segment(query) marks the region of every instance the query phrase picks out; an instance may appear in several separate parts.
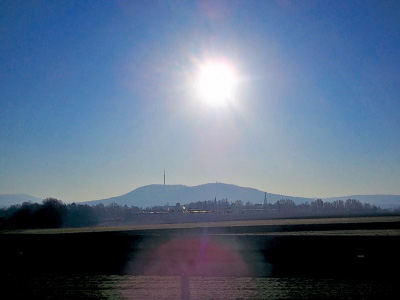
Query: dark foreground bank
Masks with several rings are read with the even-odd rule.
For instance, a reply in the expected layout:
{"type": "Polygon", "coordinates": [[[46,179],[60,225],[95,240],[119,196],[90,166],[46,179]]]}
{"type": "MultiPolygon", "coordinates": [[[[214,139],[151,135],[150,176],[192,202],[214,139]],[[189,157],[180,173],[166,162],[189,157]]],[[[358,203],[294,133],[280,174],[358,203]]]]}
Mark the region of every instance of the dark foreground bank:
{"type": "Polygon", "coordinates": [[[156,275],[177,276],[185,272],[193,276],[238,276],[271,277],[384,277],[399,276],[400,262],[400,235],[378,236],[367,234],[375,229],[388,229],[400,233],[399,222],[376,222],[374,223],[326,224],[314,224],[275,226],[266,226],[164,229],[152,230],[56,234],[0,234],[0,254],[3,259],[1,273],[52,273],[156,275]],[[328,234],[335,230],[363,230],[363,235],[328,234]],[[320,235],[312,235],[313,230],[319,230],[320,235]],[[287,235],[288,232],[299,234],[287,235]]]}
{"type": "MultiPolygon", "coordinates": [[[[366,278],[357,279],[347,278],[274,278],[250,277],[189,277],[189,294],[187,299],[194,300],[225,299],[223,300],[240,299],[258,300],[265,299],[284,299],[288,300],[311,299],[325,300],[330,299],[398,299],[400,288],[396,280],[381,280],[366,278]]],[[[176,276],[141,276],[119,275],[92,275],[40,274],[36,276],[28,276],[10,277],[3,283],[6,288],[2,290],[2,299],[33,299],[42,300],[46,299],[63,300],[131,299],[152,300],[172,300],[181,299],[181,278],[176,276]],[[6,290],[9,296],[4,298],[6,290]]]]}
{"type": "MultiPolygon", "coordinates": [[[[381,295],[383,299],[394,298],[398,291],[400,260],[400,234],[374,236],[367,233],[377,229],[398,232],[399,222],[311,225],[265,226],[226,228],[164,229],[157,230],[55,234],[0,234],[0,254],[2,258],[1,278],[8,288],[4,290],[13,293],[17,291],[32,299],[41,294],[45,300],[46,290],[50,293],[48,299],[57,299],[58,290],[54,290],[54,285],[69,292],[71,296],[62,299],[132,299],[140,289],[140,284],[148,285],[155,280],[161,284],[165,283],[165,296],[158,299],[177,299],[169,295],[177,283],[178,289],[183,284],[188,287],[192,299],[207,299],[208,288],[219,282],[215,287],[214,298],[237,299],[226,291],[221,293],[226,297],[217,297],[218,293],[225,288],[231,290],[242,286],[240,299],[262,299],[265,295],[273,299],[317,298],[322,299],[373,299],[370,295],[381,295]],[[107,290],[111,293],[116,290],[132,293],[129,297],[104,295],[94,298],[90,297],[107,290]],[[349,230],[364,231],[363,235],[328,234],[335,230],[349,230]],[[365,287],[363,291],[354,292],[350,287],[352,282],[365,287]],[[322,296],[324,285],[332,292],[322,296]],[[237,286],[226,287],[227,282],[237,282],[237,286]],[[256,293],[252,296],[243,294],[244,290],[256,293]],[[313,235],[313,230],[319,230],[323,234],[313,235]],[[270,296],[274,285],[276,298],[270,296]],[[204,284],[207,289],[194,291],[204,284]],[[184,284],[181,278],[187,278],[184,284]],[[195,298],[193,293],[200,293],[195,298]]],[[[148,299],[152,299],[151,292],[147,290],[148,299]]]]}

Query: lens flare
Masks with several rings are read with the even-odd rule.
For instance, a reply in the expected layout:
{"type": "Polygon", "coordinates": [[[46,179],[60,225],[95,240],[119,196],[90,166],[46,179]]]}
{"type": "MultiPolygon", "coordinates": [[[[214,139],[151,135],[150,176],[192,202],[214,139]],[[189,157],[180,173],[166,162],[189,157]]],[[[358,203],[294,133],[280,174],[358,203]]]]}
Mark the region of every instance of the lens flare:
{"type": "Polygon", "coordinates": [[[233,66],[228,63],[221,61],[211,61],[200,66],[200,68],[196,86],[199,96],[203,102],[211,106],[218,107],[226,105],[233,100],[237,81],[235,72],[233,66]]]}

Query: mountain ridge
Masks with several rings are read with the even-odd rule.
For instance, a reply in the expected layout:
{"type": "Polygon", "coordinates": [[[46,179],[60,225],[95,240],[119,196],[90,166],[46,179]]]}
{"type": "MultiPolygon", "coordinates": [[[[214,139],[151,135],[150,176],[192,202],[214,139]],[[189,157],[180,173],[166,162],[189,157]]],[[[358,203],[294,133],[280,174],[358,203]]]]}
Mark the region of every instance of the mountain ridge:
{"type": "MultiPolygon", "coordinates": [[[[174,205],[178,203],[182,204],[199,201],[228,199],[228,201],[242,200],[245,204],[246,202],[257,203],[263,203],[265,192],[251,187],[243,187],[231,184],[221,183],[208,183],[195,186],[153,184],[140,187],[123,195],[99,200],[87,201],[83,203],[93,205],[101,203],[107,205],[113,202],[123,205],[143,207],[142,208],[160,205],[174,205]]],[[[400,195],[354,195],[348,196],[322,198],[322,200],[330,202],[336,200],[357,199],[364,203],[368,203],[385,208],[389,208],[400,207],[400,195]]],[[[297,204],[314,201],[317,198],[299,197],[270,193],[266,192],[268,202],[273,203],[282,199],[291,199],[297,204]]]]}
{"type": "MultiPolygon", "coordinates": [[[[174,205],[177,203],[183,204],[198,201],[227,199],[231,202],[238,200],[245,202],[258,203],[263,203],[265,192],[251,187],[243,187],[236,185],[216,182],[218,183],[209,183],[193,186],[188,186],[180,184],[173,185],[151,184],[137,188],[125,194],[118,196],[96,200],[76,202],[82,204],[95,205],[101,203],[105,205],[112,203],[116,203],[120,205],[136,206],[144,208],[155,206],[174,205]]],[[[368,203],[374,205],[387,209],[400,207],[400,195],[394,195],[376,194],[374,195],[355,195],[335,197],[321,198],[324,201],[331,202],[337,200],[356,199],[364,203],[368,203]]],[[[0,207],[5,207],[26,202],[33,202],[40,203],[44,200],[27,194],[0,194],[0,207]]],[[[274,203],[279,200],[284,199],[291,199],[297,204],[314,201],[317,198],[299,197],[270,193],[266,193],[268,203],[274,203]]]]}
{"type": "MultiPolygon", "coordinates": [[[[99,200],[87,201],[83,203],[93,205],[101,203],[107,205],[113,202],[123,205],[132,205],[140,207],[147,207],[161,205],[181,203],[181,204],[200,201],[228,199],[228,201],[233,201],[240,200],[244,202],[263,203],[265,192],[253,188],[236,186],[238,185],[219,183],[208,183],[196,186],[174,185],[168,185],[154,184],[141,187],[123,195],[99,200]]],[[[289,198],[298,203],[314,200],[310,198],[287,196],[269,193],[267,193],[267,201],[271,201],[275,202],[284,198],[289,198]]]]}
{"type": "Polygon", "coordinates": [[[22,193],[18,193],[20,194],[0,194],[0,207],[5,207],[18,204],[21,204],[25,202],[42,203],[43,199],[30,195],[22,193]]]}

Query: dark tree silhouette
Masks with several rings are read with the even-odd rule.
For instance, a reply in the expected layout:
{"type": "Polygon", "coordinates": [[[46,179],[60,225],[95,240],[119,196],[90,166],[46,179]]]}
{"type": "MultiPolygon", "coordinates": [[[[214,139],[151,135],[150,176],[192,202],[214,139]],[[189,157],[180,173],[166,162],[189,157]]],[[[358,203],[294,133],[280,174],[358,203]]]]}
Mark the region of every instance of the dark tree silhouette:
{"type": "Polygon", "coordinates": [[[67,213],[67,209],[65,204],[61,201],[54,198],[46,198],[42,203],[42,205],[36,213],[36,220],[37,224],[36,224],[38,228],[57,228],[62,226],[66,217],[67,213]]]}
{"type": "Polygon", "coordinates": [[[73,203],[67,206],[67,217],[64,225],[67,227],[74,227],[91,226],[97,224],[99,219],[98,218],[95,212],[95,208],[91,207],[88,205],[81,205],[73,203]]]}

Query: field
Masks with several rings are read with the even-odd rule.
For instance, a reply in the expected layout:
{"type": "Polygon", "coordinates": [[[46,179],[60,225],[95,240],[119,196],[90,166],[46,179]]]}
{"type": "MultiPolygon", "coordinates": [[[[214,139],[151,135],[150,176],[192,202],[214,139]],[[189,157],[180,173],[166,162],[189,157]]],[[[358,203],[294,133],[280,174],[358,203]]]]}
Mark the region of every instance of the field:
{"type": "Polygon", "coordinates": [[[363,224],[367,230],[363,234],[370,235],[369,229],[379,227],[379,223],[383,224],[383,229],[391,229],[395,223],[400,223],[400,216],[395,215],[393,216],[380,216],[321,218],[305,218],[283,219],[272,219],[256,220],[234,221],[211,222],[155,224],[141,225],[127,225],[121,222],[122,225],[114,226],[101,226],[78,228],[35,229],[4,231],[5,234],[49,234],[72,233],[107,232],[121,232],[132,231],[137,232],[148,231],[149,235],[157,230],[171,230],[190,231],[194,232],[199,229],[206,228],[219,232],[225,230],[235,233],[244,231],[248,233],[255,231],[261,232],[276,230],[276,232],[290,231],[301,234],[307,226],[313,226],[314,229],[323,228],[323,232],[329,234],[335,226],[340,226],[346,230],[350,230],[359,224],[363,224]]]}
{"type": "Polygon", "coordinates": [[[2,264],[1,275],[7,294],[18,294],[24,298],[41,299],[181,299],[181,287],[187,285],[191,299],[230,299],[372,299],[378,296],[383,299],[395,298],[399,291],[398,287],[400,262],[400,216],[382,216],[381,217],[262,220],[212,223],[168,224],[115,227],[97,227],[76,229],[34,230],[1,233],[0,237],[2,264]]]}

